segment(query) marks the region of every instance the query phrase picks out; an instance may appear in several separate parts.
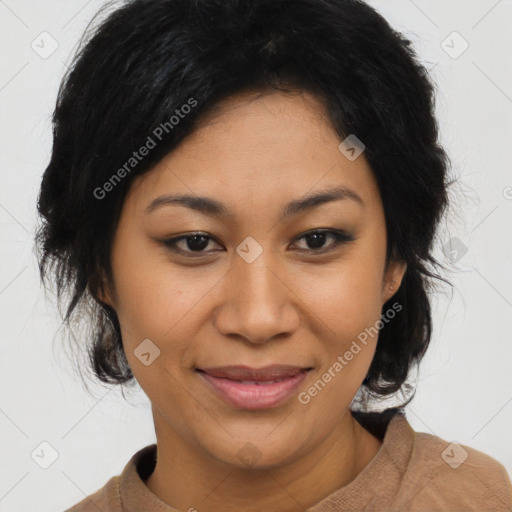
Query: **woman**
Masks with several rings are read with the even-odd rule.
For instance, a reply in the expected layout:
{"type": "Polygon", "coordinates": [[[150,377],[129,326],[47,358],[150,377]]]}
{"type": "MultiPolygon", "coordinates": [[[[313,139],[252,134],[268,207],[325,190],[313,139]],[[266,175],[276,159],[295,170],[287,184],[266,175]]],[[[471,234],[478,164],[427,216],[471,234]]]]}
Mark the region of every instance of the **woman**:
{"type": "Polygon", "coordinates": [[[93,333],[88,346],[93,370],[100,381],[123,385],[136,379],[151,401],[157,442],[136,452],[121,473],[69,511],[271,511],[275,512],[352,510],[511,510],[512,488],[504,467],[485,453],[411,429],[402,407],[369,413],[379,400],[406,388],[408,373],[423,358],[432,334],[429,293],[436,275],[428,265],[440,265],[432,255],[434,236],[448,204],[448,156],[439,144],[432,83],[408,41],[365,3],[352,0],[136,0],[125,3],[105,19],[79,53],[61,87],[54,116],[53,153],[42,183],[38,207],[43,220],[38,236],[42,277],[56,282],[60,298],[70,291],[67,320],[88,310],[93,333]]]}

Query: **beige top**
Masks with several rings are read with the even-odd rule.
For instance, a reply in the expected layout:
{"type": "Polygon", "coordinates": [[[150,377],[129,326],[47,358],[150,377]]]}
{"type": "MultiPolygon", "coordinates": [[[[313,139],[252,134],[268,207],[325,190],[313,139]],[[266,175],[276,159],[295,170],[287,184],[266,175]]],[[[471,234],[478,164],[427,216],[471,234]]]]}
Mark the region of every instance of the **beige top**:
{"type": "MultiPolygon", "coordinates": [[[[397,412],[388,422],[381,425],[380,436],[378,427],[368,428],[362,417],[356,416],[359,422],[383,441],[379,451],[363,470],[349,483],[324,498],[305,512],[364,511],[386,512],[483,511],[512,511],[512,483],[503,465],[488,455],[467,446],[449,442],[430,434],[414,432],[403,413],[397,412]]],[[[163,502],[147,488],[144,482],[155,468],[157,444],[153,444],[143,448],[134,454],[120,475],[113,477],[99,490],[65,512],[181,512],[163,502]]]]}

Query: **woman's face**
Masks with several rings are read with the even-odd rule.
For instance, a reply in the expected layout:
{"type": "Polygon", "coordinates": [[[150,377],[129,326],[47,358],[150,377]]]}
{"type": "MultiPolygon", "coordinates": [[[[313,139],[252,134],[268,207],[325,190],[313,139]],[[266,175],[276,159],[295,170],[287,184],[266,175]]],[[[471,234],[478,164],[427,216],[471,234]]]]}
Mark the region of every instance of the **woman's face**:
{"type": "Polygon", "coordinates": [[[152,403],[157,436],[174,436],[200,456],[243,467],[248,454],[254,465],[265,467],[287,463],[319,446],[340,423],[368,371],[378,338],[369,335],[365,345],[357,337],[379,321],[383,304],[397,290],[406,266],[392,263],[385,272],[386,228],[382,203],[372,172],[363,155],[351,161],[338,148],[341,141],[329,124],[320,104],[309,94],[289,96],[276,92],[260,97],[250,93],[234,96],[221,105],[220,115],[210,118],[146,175],[136,178],[126,198],[113,245],[112,258],[115,290],[105,299],[114,306],[120,321],[124,348],[134,375],[152,403]],[[288,379],[279,384],[234,382],[226,396],[216,388],[227,380],[206,377],[200,370],[239,365],[257,369],[276,364],[311,369],[294,378],[295,385],[287,394],[288,379]],[[288,206],[309,196],[343,187],[352,191],[352,197],[303,204],[301,208],[288,206]],[[222,209],[191,207],[166,196],[207,197],[222,209]],[[334,234],[310,234],[317,229],[343,232],[349,237],[337,245],[334,234]],[[166,244],[167,240],[196,234],[200,236],[166,244]],[[354,349],[354,339],[361,350],[354,349]]]}

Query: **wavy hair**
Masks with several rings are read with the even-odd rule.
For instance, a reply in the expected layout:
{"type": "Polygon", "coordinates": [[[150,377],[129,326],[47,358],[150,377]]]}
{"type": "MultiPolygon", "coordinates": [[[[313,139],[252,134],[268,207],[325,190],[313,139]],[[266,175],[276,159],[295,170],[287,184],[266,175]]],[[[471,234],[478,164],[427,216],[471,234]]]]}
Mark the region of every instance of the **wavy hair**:
{"type": "Polygon", "coordinates": [[[441,266],[432,253],[437,228],[448,204],[448,178],[449,158],[439,141],[435,112],[435,86],[408,40],[371,7],[360,0],[131,0],[106,13],[94,29],[88,29],[61,84],[53,117],[53,145],[51,158],[43,177],[37,205],[41,220],[36,236],[41,279],[55,284],[60,304],[66,299],[65,322],[86,311],[90,328],[86,348],[93,373],[103,382],[123,384],[134,378],[124,353],[117,312],[99,299],[99,292],[113,282],[110,250],[123,203],[133,179],[147,172],[182,141],[219,102],[236,93],[249,90],[310,91],[321,101],[340,140],[353,133],[367,146],[364,154],[376,178],[384,208],[387,231],[387,262],[397,258],[408,263],[400,288],[382,309],[390,309],[392,301],[402,304],[401,313],[381,327],[374,357],[362,387],[377,399],[401,390],[413,365],[422,359],[433,333],[429,295],[435,278],[448,282],[428,267],[441,266]],[[159,126],[166,126],[156,147],[111,189],[107,200],[99,200],[94,191],[108,181],[159,126]],[[197,104],[171,128],[168,121],[193,97],[197,104]]]}

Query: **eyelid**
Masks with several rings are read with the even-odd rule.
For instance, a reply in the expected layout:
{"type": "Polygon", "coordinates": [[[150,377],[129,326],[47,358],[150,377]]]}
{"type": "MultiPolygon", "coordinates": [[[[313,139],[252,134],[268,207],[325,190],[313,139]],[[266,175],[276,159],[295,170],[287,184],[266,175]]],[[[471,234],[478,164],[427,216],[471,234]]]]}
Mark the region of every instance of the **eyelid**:
{"type": "MultiPolygon", "coordinates": [[[[339,246],[357,240],[354,236],[348,232],[342,229],[328,228],[315,228],[302,233],[295,238],[292,243],[296,242],[316,234],[325,234],[331,236],[334,241],[330,247],[317,249],[304,249],[298,251],[302,253],[321,255],[332,251],[338,248],[339,246]]],[[[216,239],[207,233],[203,232],[192,232],[187,234],[172,238],[160,240],[168,249],[176,253],[184,255],[191,258],[201,258],[212,254],[212,251],[195,251],[183,250],[176,247],[177,243],[183,240],[197,236],[201,236],[221,245],[216,239]]]]}
{"type": "Polygon", "coordinates": [[[169,250],[180,255],[186,255],[186,257],[194,258],[198,258],[206,256],[211,254],[211,251],[194,252],[194,251],[183,250],[176,247],[177,243],[188,238],[191,238],[195,236],[201,236],[208,239],[208,244],[212,241],[220,245],[220,243],[216,241],[216,239],[207,233],[201,232],[191,232],[191,233],[167,239],[160,240],[169,250]]]}
{"type": "Polygon", "coordinates": [[[334,240],[330,248],[312,249],[305,249],[300,252],[310,254],[316,254],[321,255],[333,251],[342,245],[357,240],[354,236],[348,232],[342,229],[324,228],[316,228],[303,233],[294,239],[296,240],[300,240],[315,234],[323,234],[330,235],[334,240]]]}

